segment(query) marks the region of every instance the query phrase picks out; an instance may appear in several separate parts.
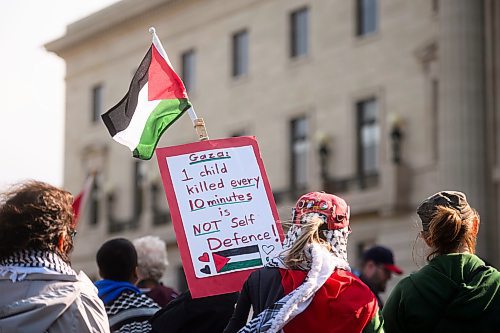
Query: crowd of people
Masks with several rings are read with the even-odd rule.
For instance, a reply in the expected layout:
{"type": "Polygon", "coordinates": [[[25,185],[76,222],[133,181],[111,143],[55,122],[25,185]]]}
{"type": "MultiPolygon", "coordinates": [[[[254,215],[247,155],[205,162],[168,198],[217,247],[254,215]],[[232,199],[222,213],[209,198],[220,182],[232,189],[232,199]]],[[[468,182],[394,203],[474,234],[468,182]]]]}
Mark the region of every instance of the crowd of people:
{"type": "Polygon", "coordinates": [[[97,252],[96,259],[101,279],[93,283],[84,272],[76,272],[69,263],[76,230],[72,196],[69,192],[42,182],[28,181],[15,186],[0,196],[0,332],[166,332],[286,332],[496,332],[500,326],[500,273],[474,254],[480,221],[479,214],[468,203],[464,193],[452,191],[442,191],[424,200],[416,210],[421,222],[420,236],[428,247],[427,265],[400,280],[391,292],[384,306],[380,296],[393,274],[404,274],[395,263],[392,251],[384,246],[374,246],[363,253],[361,266],[357,275],[347,260],[348,237],[351,232],[350,208],[343,198],[323,192],[311,192],[300,197],[293,210],[292,221],[283,243],[283,252],[249,275],[240,292],[193,299],[189,290],[179,294],[160,282],[168,262],[165,243],[156,236],[148,236],[131,241],[124,238],[114,238],[104,243],[97,252]]]}

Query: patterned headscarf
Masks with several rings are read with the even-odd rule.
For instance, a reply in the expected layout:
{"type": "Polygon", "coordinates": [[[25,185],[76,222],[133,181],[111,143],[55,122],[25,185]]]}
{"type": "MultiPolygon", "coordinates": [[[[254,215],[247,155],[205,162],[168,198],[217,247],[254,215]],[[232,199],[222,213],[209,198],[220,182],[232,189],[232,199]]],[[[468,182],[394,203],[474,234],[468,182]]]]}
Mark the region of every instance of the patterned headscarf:
{"type": "Polygon", "coordinates": [[[304,248],[306,260],[298,265],[300,269],[308,271],[307,277],[300,286],[265,310],[239,330],[239,333],[262,332],[271,333],[280,332],[285,325],[309,306],[315,294],[324,284],[336,269],[351,270],[347,260],[347,240],[350,232],[349,223],[349,208],[343,199],[330,194],[319,192],[313,192],[305,195],[299,199],[292,215],[294,223],[288,231],[283,244],[284,251],[278,256],[273,259],[265,266],[289,269],[285,263],[285,259],[289,251],[302,232],[302,226],[314,218],[322,218],[323,224],[319,227],[325,241],[332,246],[329,252],[325,246],[317,243],[309,244],[304,248]]]}
{"type": "MultiPolygon", "coordinates": [[[[333,230],[320,230],[319,232],[323,234],[325,241],[331,245],[331,253],[334,257],[346,262],[341,269],[350,270],[348,263],[347,254],[347,244],[348,236],[351,232],[349,227],[345,227],[345,228],[333,230]]],[[[300,236],[302,232],[301,225],[295,224],[290,227],[283,242],[283,252],[275,258],[271,259],[266,266],[269,267],[274,267],[288,269],[285,263],[285,258],[288,252],[292,247],[295,242],[300,236]]],[[[306,270],[310,270],[312,261],[310,249],[305,251],[307,260],[304,262],[299,264],[299,269],[306,270]]],[[[319,215],[312,213],[311,214],[303,215],[301,224],[308,223],[306,221],[319,215]]]]}

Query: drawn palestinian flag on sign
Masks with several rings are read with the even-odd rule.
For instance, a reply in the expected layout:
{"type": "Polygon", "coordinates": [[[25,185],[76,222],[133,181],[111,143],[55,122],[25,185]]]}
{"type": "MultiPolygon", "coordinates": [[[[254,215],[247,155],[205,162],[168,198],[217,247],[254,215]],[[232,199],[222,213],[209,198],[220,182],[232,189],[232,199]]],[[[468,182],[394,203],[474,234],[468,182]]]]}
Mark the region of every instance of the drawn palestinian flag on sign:
{"type": "Polygon", "coordinates": [[[263,264],[260,253],[258,245],[249,246],[214,252],[212,254],[213,259],[217,272],[220,273],[244,269],[262,266],[263,264]]]}

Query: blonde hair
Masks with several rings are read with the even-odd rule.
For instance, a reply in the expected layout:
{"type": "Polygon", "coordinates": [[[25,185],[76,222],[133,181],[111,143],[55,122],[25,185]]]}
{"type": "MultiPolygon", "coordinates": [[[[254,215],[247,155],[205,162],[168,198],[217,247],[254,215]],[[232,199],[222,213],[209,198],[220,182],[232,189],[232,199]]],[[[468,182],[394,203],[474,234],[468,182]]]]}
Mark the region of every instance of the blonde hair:
{"type": "Polygon", "coordinates": [[[318,216],[320,215],[314,213],[312,214],[306,214],[300,225],[300,234],[286,254],[284,260],[284,262],[289,269],[296,269],[300,267],[300,265],[307,261],[308,257],[306,253],[307,245],[314,243],[317,243],[323,246],[329,251],[331,251],[332,247],[323,237],[322,233],[319,232],[319,227],[325,222],[318,216]]]}
{"type": "Polygon", "coordinates": [[[166,243],[157,236],[146,236],[133,240],[133,242],[137,252],[138,262],[138,272],[139,280],[152,279],[155,281],[159,281],[163,275],[165,270],[168,265],[166,243]]]}
{"type": "Polygon", "coordinates": [[[436,210],[429,223],[429,229],[426,231],[422,231],[422,236],[427,243],[432,247],[432,251],[427,257],[427,261],[439,255],[457,252],[461,246],[466,245],[470,253],[475,253],[477,230],[474,230],[474,221],[476,218],[479,224],[479,216],[477,212],[469,206],[466,210],[461,213],[458,210],[444,206],[437,206],[436,210]]]}

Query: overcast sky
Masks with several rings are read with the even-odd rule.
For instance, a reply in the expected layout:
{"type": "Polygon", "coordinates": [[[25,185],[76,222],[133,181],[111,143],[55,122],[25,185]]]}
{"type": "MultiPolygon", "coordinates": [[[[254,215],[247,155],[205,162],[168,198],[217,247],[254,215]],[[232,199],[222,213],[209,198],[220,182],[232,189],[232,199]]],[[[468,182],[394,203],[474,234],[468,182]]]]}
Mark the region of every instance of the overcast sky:
{"type": "Polygon", "coordinates": [[[65,89],[64,84],[65,66],[63,60],[45,50],[42,45],[65,34],[66,25],[118,1],[111,0],[0,0],[0,63],[2,67],[2,80],[0,80],[0,99],[2,103],[0,110],[0,141],[4,147],[0,159],[0,188],[25,179],[33,179],[42,180],[58,186],[63,185],[63,155],[64,111],[65,89]]]}

